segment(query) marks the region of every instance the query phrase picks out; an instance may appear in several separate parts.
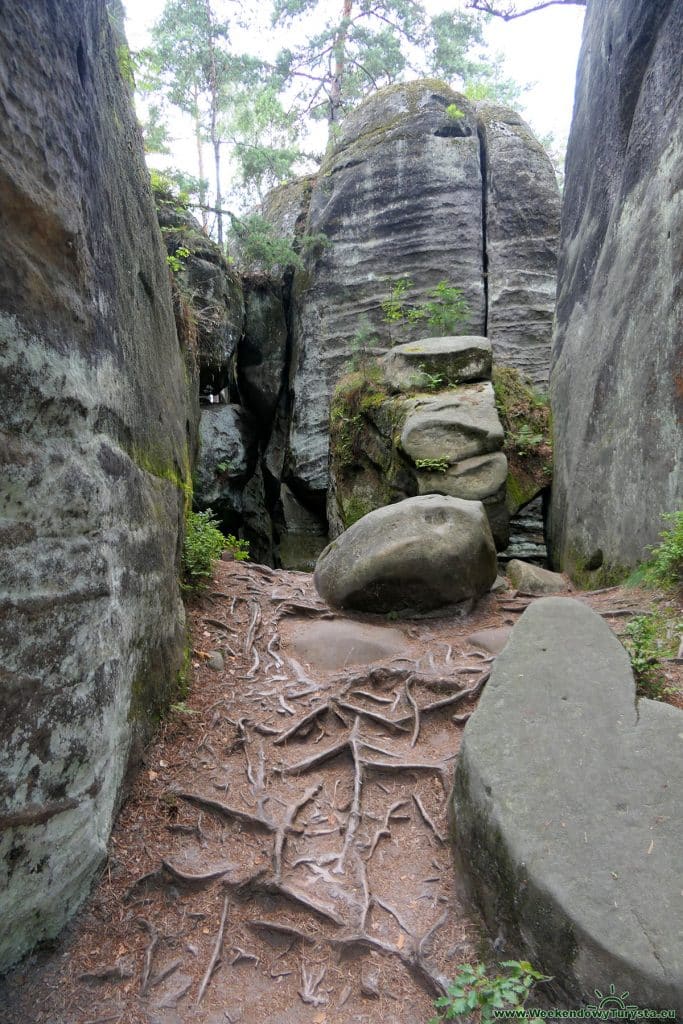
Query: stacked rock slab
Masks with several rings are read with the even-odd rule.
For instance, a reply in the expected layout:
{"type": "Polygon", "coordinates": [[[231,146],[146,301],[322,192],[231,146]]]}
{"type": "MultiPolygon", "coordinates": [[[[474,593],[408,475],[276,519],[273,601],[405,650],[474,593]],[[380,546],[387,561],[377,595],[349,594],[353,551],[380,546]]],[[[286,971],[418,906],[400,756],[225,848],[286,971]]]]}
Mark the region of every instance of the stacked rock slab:
{"type": "Polygon", "coordinates": [[[0,17],[0,379],[0,685],[3,713],[0,728],[0,971],[40,940],[54,936],[83,900],[103,858],[127,766],[174,690],[185,653],[184,615],[178,587],[178,560],[185,502],[190,486],[196,410],[185,389],[185,367],[175,328],[169,278],[131,98],[118,66],[123,40],[114,37],[104,1],[8,4],[0,17]]]}
{"type": "MultiPolygon", "coordinates": [[[[508,462],[502,450],[504,438],[491,383],[491,345],[487,338],[469,336],[449,338],[433,338],[397,346],[378,361],[386,391],[395,393],[381,401],[361,400],[355,429],[362,434],[350,458],[344,444],[344,432],[333,428],[331,467],[335,500],[341,529],[372,509],[404,497],[434,493],[483,502],[497,546],[504,549],[508,535],[508,515],[505,497],[508,462]]],[[[342,384],[332,416],[344,416],[342,384]]]]}
{"type": "Polygon", "coordinates": [[[595,1005],[611,987],[633,1007],[672,1010],[679,1021],[683,1012],[683,847],[679,796],[683,788],[683,713],[674,707],[645,699],[637,701],[628,654],[600,617],[577,600],[543,597],[525,612],[496,663],[479,706],[466,728],[457,768],[453,798],[454,834],[457,856],[471,896],[479,905],[493,934],[503,934],[508,955],[522,955],[554,978],[562,993],[552,1001],[561,1006],[595,1005]]]}
{"type": "Polygon", "coordinates": [[[363,517],[324,550],[317,562],[314,579],[318,592],[331,606],[375,612],[425,611],[476,598],[488,592],[496,577],[497,567],[495,548],[482,504],[433,494],[409,499],[374,511],[363,517]]]}
{"type": "Polygon", "coordinates": [[[557,565],[597,586],[648,556],[647,546],[655,543],[662,525],[660,513],[673,512],[683,504],[683,353],[681,271],[683,264],[683,163],[680,121],[683,93],[680,55],[683,48],[683,0],[606,0],[588,5],[577,82],[577,97],[568,151],[551,386],[555,434],[555,465],[551,525],[552,554],[557,565]]]}

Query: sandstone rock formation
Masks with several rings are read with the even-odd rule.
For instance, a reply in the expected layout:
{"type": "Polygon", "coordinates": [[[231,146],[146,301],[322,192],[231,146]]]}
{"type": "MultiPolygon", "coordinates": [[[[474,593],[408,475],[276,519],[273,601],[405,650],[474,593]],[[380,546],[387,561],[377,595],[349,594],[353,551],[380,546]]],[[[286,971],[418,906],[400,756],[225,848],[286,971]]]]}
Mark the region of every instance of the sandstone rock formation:
{"type": "Polygon", "coordinates": [[[555,253],[559,200],[552,164],[516,114],[497,108],[478,108],[440,82],[428,80],[385,88],[367,99],[341,126],[339,138],[314,182],[306,215],[306,195],[312,184],[276,190],[267,201],[265,214],[276,224],[313,236],[324,232],[328,244],[306,257],[306,267],[295,274],[291,294],[292,361],[289,374],[291,402],[284,460],[290,481],[316,495],[328,489],[329,406],[334,386],[354,355],[424,338],[424,325],[385,323],[381,307],[398,279],[411,280],[410,302],[423,303],[440,280],[461,288],[471,309],[456,334],[491,334],[495,357],[529,371],[537,382],[546,380],[554,293],[555,253]]]}
{"type": "Polygon", "coordinates": [[[683,3],[679,0],[607,0],[588,5],[578,77],[575,114],[569,142],[551,387],[556,441],[552,513],[552,551],[556,564],[597,583],[642,560],[661,529],[660,514],[680,507],[683,499],[681,278],[683,227],[680,113],[683,97],[680,55],[683,44],[683,3]]]}
{"type": "Polygon", "coordinates": [[[104,1],[5,5],[0,23],[0,214],[3,242],[0,257],[0,635],[3,718],[0,727],[0,971],[40,940],[55,935],[86,895],[104,854],[127,765],[173,690],[183,664],[184,618],[178,587],[178,555],[194,445],[195,411],[185,389],[185,369],[174,323],[170,284],[129,91],[118,65],[123,40],[114,38],[104,1]]]}
{"type": "Polygon", "coordinates": [[[497,661],[479,706],[465,730],[453,792],[454,833],[457,855],[470,891],[495,934],[503,934],[507,950],[524,956],[552,976],[562,992],[560,1005],[596,1004],[595,990],[612,984],[637,1007],[683,1011],[683,905],[679,894],[683,866],[679,798],[683,782],[683,713],[667,704],[642,699],[635,703],[634,683],[627,652],[597,614],[579,602],[566,598],[544,598],[527,609],[497,661]]]}
{"type": "Polygon", "coordinates": [[[314,579],[316,588],[325,601],[333,606],[367,611],[386,612],[413,609],[427,610],[478,597],[488,592],[496,577],[496,553],[486,515],[480,502],[471,502],[439,495],[429,495],[409,499],[374,511],[363,517],[325,549],[317,562],[314,579]]]}
{"type": "Polygon", "coordinates": [[[362,370],[343,378],[335,392],[331,416],[331,488],[328,506],[331,532],[334,536],[371,510],[401,498],[434,493],[483,502],[498,549],[505,548],[508,538],[508,513],[506,501],[507,459],[503,452],[504,434],[497,412],[493,389],[487,378],[491,372],[491,344],[486,338],[471,337],[427,339],[397,347],[375,363],[367,362],[362,370]]]}
{"type": "Polygon", "coordinates": [[[538,385],[547,384],[549,361],[548,340],[552,332],[556,285],[556,264],[560,217],[560,198],[555,177],[547,153],[518,114],[501,106],[481,103],[477,107],[484,152],[485,249],[487,265],[487,335],[492,341],[495,363],[515,367],[538,385]]]}

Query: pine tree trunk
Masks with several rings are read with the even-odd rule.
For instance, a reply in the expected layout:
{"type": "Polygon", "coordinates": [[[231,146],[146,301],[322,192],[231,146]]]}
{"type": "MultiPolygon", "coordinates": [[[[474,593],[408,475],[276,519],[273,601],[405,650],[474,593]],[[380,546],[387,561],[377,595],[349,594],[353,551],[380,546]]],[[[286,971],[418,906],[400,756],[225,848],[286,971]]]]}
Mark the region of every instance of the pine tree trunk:
{"type": "Polygon", "coordinates": [[[333,75],[329,98],[329,113],[328,120],[330,125],[337,123],[340,118],[342,103],[342,92],[346,61],[346,44],[349,22],[352,12],[353,0],[343,0],[342,20],[340,24],[339,32],[334,45],[335,58],[333,75]]]}

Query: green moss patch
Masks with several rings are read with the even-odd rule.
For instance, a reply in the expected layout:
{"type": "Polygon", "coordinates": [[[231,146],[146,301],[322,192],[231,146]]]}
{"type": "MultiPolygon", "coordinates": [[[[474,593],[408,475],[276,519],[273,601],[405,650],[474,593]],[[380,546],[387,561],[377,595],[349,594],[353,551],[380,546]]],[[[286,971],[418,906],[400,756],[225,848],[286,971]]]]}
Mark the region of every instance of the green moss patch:
{"type": "Polygon", "coordinates": [[[552,428],[550,407],[547,399],[534,389],[530,381],[514,368],[495,366],[493,370],[493,385],[498,413],[505,432],[504,450],[508,460],[507,503],[511,516],[552,483],[552,428]]]}

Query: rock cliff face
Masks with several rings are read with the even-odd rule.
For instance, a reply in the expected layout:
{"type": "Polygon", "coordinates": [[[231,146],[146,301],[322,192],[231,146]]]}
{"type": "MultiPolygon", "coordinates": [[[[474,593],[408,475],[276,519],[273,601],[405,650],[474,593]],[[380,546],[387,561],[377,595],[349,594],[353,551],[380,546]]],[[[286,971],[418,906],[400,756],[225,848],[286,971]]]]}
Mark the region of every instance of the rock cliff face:
{"type": "Polygon", "coordinates": [[[127,764],[174,686],[183,663],[184,619],[176,578],[183,513],[190,477],[195,415],[186,391],[186,369],[175,328],[169,281],[128,87],[122,39],[115,37],[104,2],[4,5],[0,26],[0,397],[0,684],[4,712],[0,726],[0,970],[41,939],[54,935],[83,899],[102,860],[127,764]]]}
{"type": "MultiPolygon", "coordinates": [[[[552,315],[559,197],[553,169],[544,151],[517,115],[503,108],[472,104],[439,81],[428,80],[391,87],[372,96],[348,117],[318,176],[287,184],[267,195],[262,212],[277,232],[300,246],[303,265],[245,275],[241,290],[234,271],[190,215],[160,198],[159,215],[170,256],[180,247],[191,251],[174,275],[198,325],[201,386],[243,410],[231,417],[236,430],[232,443],[222,424],[222,441],[215,446],[209,419],[195,498],[200,506],[213,506],[231,532],[238,529],[251,543],[254,556],[298,569],[312,566],[330,529],[334,535],[340,527],[329,470],[330,406],[334,387],[353,361],[436,334],[482,335],[489,326],[487,349],[498,363],[516,366],[542,384],[547,376],[552,315]],[[427,303],[441,281],[462,290],[469,310],[457,325],[387,321],[382,307],[398,281],[410,281],[405,298],[410,308],[427,303]],[[247,474],[228,469],[230,445],[259,451],[247,474]]],[[[495,476],[495,497],[489,486],[477,498],[485,499],[498,544],[507,536],[507,515],[498,513],[504,458],[474,466],[480,491],[482,469],[495,476]]],[[[392,499],[443,488],[443,482],[400,480],[392,499]]],[[[469,466],[467,480],[454,468],[446,491],[457,495],[472,484],[469,466]]],[[[435,388],[440,371],[436,362],[423,387],[435,388]]],[[[421,354],[405,372],[412,378],[427,357],[421,354]]],[[[226,420],[207,408],[205,418],[226,420]]],[[[370,506],[375,508],[380,490],[376,488],[370,506]]]]}
{"type": "Polygon", "coordinates": [[[662,526],[659,515],[682,505],[683,352],[681,331],[683,246],[683,165],[680,126],[683,83],[680,55],[683,44],[683,2],[676,0],[607,0],[588,5],[568,156],[551,387],[556,438],[552,517],[552,548],[555,561],[574,574],[594,570],[593,579],[606,578],[644,558],[662,526]]]}
{"type": "MultiPolygon", "coordinates": [[[[306,221],[299,212],[298,221],[308,235],[326,234],[328,245],[306,260],[306,268],[295,275],[291,294],[292,366],[290,374],[291,416],[285,466],[296,486],[313,495],[328,487],[329,405],[334,385],[355,353],[425,337],[425,325],[386,324],[381,306],[397,279],[411,280],[410,303],[421,304],[441,280],[462,289],[470,310],[455,333],[490,335],[495,359],[520,368],[540,384],[547,379],[560,199],[551,163],[520,118],[511,111],[485,105],[478,108],[440,82],[426,80],[384,89],[364,102],[347,120],[313,187],[306,221]]],[[[289,221],[294,221],[292,195],[288,193],[273,208],[289,211],[289,221]]]]}

